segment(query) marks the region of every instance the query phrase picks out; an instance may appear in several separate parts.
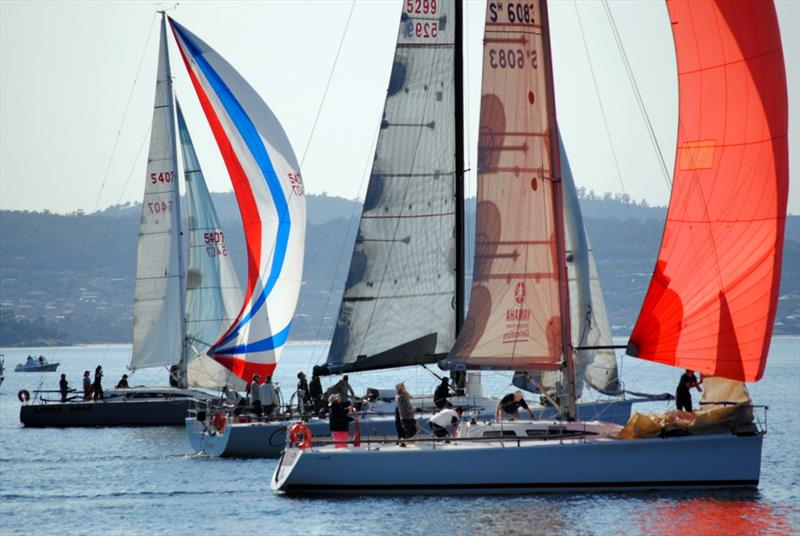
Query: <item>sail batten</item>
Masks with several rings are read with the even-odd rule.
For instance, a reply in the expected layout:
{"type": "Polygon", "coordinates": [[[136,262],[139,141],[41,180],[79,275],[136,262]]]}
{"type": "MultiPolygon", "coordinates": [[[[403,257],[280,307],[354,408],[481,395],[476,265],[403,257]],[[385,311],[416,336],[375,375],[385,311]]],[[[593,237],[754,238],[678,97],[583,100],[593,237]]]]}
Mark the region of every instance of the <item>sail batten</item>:
{"type": "Polygon", "coordinates": [[[454,26],[454,0],[443,0],[418,5],[404,4],[377,146],[345,289],[327,361],[328,370],[339,372],[434,362],[451,348],[455,333],[456,237],[455,151],[454,26]]]}
{"type": "Polygon", "coordinates": [[[777,304],[788,187],[787,102],[785,71],[776,13],[772,2],[742,3],[725,0],[690,2],[669,0],[668,5],[676,48],[679,83],[679,114],[677,150],[672,195],[655,272],[630,341],[630,353],[641,358],[741,381],[756,381],[763,375],[777,304]]]}

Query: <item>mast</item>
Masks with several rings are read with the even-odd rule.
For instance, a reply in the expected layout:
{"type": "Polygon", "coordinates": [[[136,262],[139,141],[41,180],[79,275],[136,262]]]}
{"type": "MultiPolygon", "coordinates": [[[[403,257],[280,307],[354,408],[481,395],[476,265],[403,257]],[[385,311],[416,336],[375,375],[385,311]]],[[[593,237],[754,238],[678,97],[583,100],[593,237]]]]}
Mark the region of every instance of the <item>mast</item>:
{"type": "MultiPolygon", "coordinates": [[[[183,250],[183,240],[182,221],[180,203],[180,193],[179,182],[177,182],[173,194],[173,201],[176,214],[177,228],[173,233],[178,260],[179,294],[179,310],[181,311],[180,334],[181,345],[178,375],[178,388],[188,388],[188,376],[187,371],[188,365],[185,314],[186,290],[186,271],[183,250]]],[[[175,103],[173,85],[168,49],[165,53],[165,60],[169,101],[169,119],[172,125],[176,124],[175,103]]],[[[175,128],[170,128],[172,159],[177,165],[177,142],[175,128]]],[[[161,37],[163,43],[167,44],[166,21],[166,12],[161,9],[161,37]]]]}
{"type": "Polygon", "coordinates": [[[575,397],[576,393],[570,318],[569,287],[566,258],[562,179],[556,111],[549,29],[549,19],[546,0],[541,0],[541,16],[543,47],[546,69],[545,79],[548,95],[548,114],[550,118],[549,143],[550,147],[552,192],[555,221],[557,256],[557,266],[560,291],[561,325],[561,339],[564,362],[566,400],[559,401],[562,407],[562,417],[566,420],[575,420],[577,416],[575,397]]]}
{"type": "MultiPolygon", "coordinates": [[[[455,319],[455,338],[463,327],[465,303],[465,274],[464,197],[464,176],[465,172],[464,159],[464,113],[463,36],[463,5],[461,0],[455,1],[454,75],[455,103],[455,247],[456,256],[455,319]]],[[[466,386],[466,372],[452,370],[450,375],[456,390],[462,393],[466,386]]]]}

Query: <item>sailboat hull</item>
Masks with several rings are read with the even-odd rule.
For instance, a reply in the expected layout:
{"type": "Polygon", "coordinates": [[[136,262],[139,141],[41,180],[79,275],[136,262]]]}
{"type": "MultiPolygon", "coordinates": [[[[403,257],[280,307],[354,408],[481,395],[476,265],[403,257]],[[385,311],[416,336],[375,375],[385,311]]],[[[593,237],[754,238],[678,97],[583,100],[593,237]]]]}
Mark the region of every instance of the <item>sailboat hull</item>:
{"type": "Polygon", "coordinates": [[[348,495],[463,494],[507,494],[556,492],[749,487],[758,487],[762,440],[762,435],[738,436],[730,434],[627,440],[517,442],[513,440],[478,445],[455,442],[430,448],[423,446],[333,449],[329,448],[287,449],[275,471],[272,484],[274,490],[292,494],[348,495]]]}
{"type": "MultiPolygon", "coordinates": [[[[222,432],[215,432],[208,424],[190,416],[185,419],[186,427],[189,440],[195,452],[217,457],[246,458],[279,458],[285,446],[287,424],[294,422],[281,421],[265,422],[238,423],[227,425],[222,432]]],[[[582,403],[578,405],[579,415],[583,420],[599,420],[624,425],[630,417],[631,405],[640,399],[626,399],[620,400],[582,403]]],[[[396,436],[396,431],[393,416],[394,410],[394,402],[374,406],[378,414],[367,416],[361,423],[361,432],[363,436],[396,436]]],[[[464,406],[476,407],[480,413],[477,419],[493,419],[497,399],[481,399],[466,400],[464,406]]],[[[330,433],[328,420],[311,420],[308,425],[314,437],[329,437],[330,433]]],[[[540,420],[557,418],[554,408],[533,407],[534,418],[540,420]]],[[[422,407],[423,414],[418,421],[423,427],[427,427],[431,412],[422,407]]],[[[351,423],[351,434],[355,432],[351,423]]],[[[453,399],[455,404],[459,399],[453,399]]]]}

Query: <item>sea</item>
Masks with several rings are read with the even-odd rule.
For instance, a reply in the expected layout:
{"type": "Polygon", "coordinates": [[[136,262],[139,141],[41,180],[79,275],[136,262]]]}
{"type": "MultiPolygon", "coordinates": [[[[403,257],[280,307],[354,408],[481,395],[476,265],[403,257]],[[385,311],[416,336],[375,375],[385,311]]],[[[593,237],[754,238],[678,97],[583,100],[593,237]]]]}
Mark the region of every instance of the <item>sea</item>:
{"type": "MultiPolygon", "coordinates": [[[[758,534],[800,534],[800,337],[774,337],[764,380],[749,386],[754,403],[768,406],[760,485],[757,490],[584,493],[498,496],[368,497],[340,499],[294,498],[274,494],[269,487],[276,460],[213,459],[193,453],[183,427],[67,429],[24,429],[19,422],[18,390],[57,389],[60,373],[65,373],[71,385],[79,387],[83,371],[103,365],[106,389],[112,386],[126,370],[131,350],[129,345],[4,349],[5,380],[0,387],[0,535],[30,534],[37,535],[62,534],[364,535],[675,534],[753,535],[758,534]],[[61,363],[56,373],[16,373],[13,368],[30,354],[61,363]]],[[[627,389],[652,393],[673,392],[681,371],[627,357],[618,363],[627,389]]],[[[368,387],[390,388],[402,379],[413,393],[432,393],[437,383],[433,369],[418,367],[351,375],[350,382],[358,393],[368,387]]],[[[327,342],[289,344],[274,378],[286,394],[293,391],[298,370],[310,375],[311,366],[324,361],[327,342]]],[[[486,394],[500,396],[512,390],[508,373],[484,374],[482,383],[486,394]]],[[[166,385],[168,372],[156,369],[131,374],[131,385],[166,385]]],[[[635,411],[659,411],[672,407],[662,401],[634,405],[635,411]]]]}

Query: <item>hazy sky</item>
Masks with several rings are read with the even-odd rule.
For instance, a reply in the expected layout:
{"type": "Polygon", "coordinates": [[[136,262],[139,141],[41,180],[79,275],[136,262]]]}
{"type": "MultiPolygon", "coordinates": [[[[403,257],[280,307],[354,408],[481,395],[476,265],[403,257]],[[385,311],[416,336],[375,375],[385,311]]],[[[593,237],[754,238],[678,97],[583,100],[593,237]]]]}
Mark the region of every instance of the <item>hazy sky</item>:
{"type": "MultiPolygon", "coordinates": [[[[45,2],[0,0],[0,208],[65,212],[100,209],[119,202],[141,199],[154,89],[158,26],[154,2],[45,2]]],[[[390,69],[402,0],[357,1],[319,122],[309,145],[312,128],[345,26],[351,1],[299,1],[287,2],[183,2],[170,14],[217,50],[257,89],[282,122],[299,158],[308,150],[302,169],[308,192],[363,197],[390,69]]],[[[639,111],[601,2],[552,1],[550,6],[559,124],[578,185],[597,191],[627,192],[633,199],[666,205],[669,188],[639,111]],[[598,101],[598,92],[608,121],[609,138],[598,101]],[[587,49],[597,82],[592,81],[587,49]]],[[[677,85],[673,44],[664,3],[627,0],[609,4],[670,174],[674,162],[677,111],[677,85]]],[[[790,213],[800,213],[799,162],[800,1],[778,0],[790,99],[790,213]]],[[[172,48],[174,81],[211,191],[230,191],[227,174],[185,71],[172,48]]],[[[467,1],[468,142],[470,167],[475,168],[481,70],[481,49],[485,1],[467,1]]]]}

